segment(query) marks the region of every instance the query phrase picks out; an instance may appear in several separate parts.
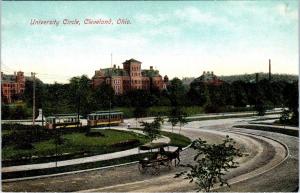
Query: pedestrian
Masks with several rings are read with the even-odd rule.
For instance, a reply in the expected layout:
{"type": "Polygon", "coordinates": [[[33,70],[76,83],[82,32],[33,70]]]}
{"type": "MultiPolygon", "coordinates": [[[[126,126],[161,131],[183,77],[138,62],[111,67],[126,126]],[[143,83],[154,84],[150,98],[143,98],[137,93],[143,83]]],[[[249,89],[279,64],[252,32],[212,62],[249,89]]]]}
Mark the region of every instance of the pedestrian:
{"type": "Polygon", "coordinates": [[[130,123],[127,124],[128,130],[130,127],[130,123]]]}

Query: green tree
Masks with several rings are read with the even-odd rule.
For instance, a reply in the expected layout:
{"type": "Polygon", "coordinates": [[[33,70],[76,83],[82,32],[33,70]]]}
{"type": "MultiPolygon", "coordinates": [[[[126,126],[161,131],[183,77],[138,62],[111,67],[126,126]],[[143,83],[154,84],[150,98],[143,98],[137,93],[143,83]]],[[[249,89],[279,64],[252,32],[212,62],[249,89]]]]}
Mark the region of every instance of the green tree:
{"type": "Polygon", "coordinates": [[[128,93],[128,97],[129,97],[131,101],[131,105],[135,108],[134,109],[133,113],[136,120],[136,125],[138,120],[138,119],[147,115],[148,108],[152,106],[152,105],[156,103],[156,98],[149,92],[145,90],[133,90],[128,93]]]}
{"type": "Polygon", "coordinates": [[[153,122],[149,123],[147,122],[143,122],[142,120],[141,124],[143,128],[143,131],[147,136],[150,140],[151,141],[152,141],[158,137],[160,136],[161,124],[163,124],[163,119],[160,117],[156,117],[153,122]]]}
{"type": "Polygon", "coordinates": [[[70,90],[73,95],[74,95],[73,100],[71,100],[73,104],[78,104],[74,106],[78,107],[77,108],[76,111],[80,114],[86,115],[87,114],[91,112],[91,89],[90,82],[91,80],[85,75],[80,76],[82,77],[74,77],[70,79],[70,90]]]}
{"type": "Polygon", "coordinates": [[[174,125],[175,127],[178,123],[179,122],[178,117],[178,112],[176,107],[172,107],[174,108],[171,108],[171,110],[168,116],[168,120],[167,122],[171,123],[172,127],[172,133],[173,131],[174,125]]]}
{"type": "Polygon", "coordinates": [[[290,118],[290,111],[287,109],[283,108],[283,111],[282,109],[280,120],[279,118],[280,123],[287,124],[290,118]]]}
{"type": "Polygon", "coordinates": [[[167,89],[168,93],[168,96],[172,106],[175,106],[182,105],[185,100],[184,101],[185,92],[185,88],[181,80],[177,78],[173,78],[170,82],[167,89]]]}
{"type": "Polygon", "coordinates": [[[92,105],[92,109],[96,110],[103,109],[109,109],[109,108],[114,106],[115,102],[115,93],[111,85],[107,84],[104,81],[98,88],[94,89],[94,90],[92,94],[92,103],[94,103],[94,105],[92,105]]]}
{"type": "Polygon", "coordinates": [[[215,182],[219,181],[221,186],[225,185],[229,186],[227,180],[223,178],[225,174],[229,169],[238,167],[238,162],[233,160],[238,156],[242,156],[239,149],[234,146],[235,142],[227,135],[221,144],[209,144],[205,141],[200,139],[194,140],[191,147],[197,151],[197,153],[194,158],[194,161],[197,163],[194,165],[189,164],[181,166],[185,167],[190,168],[190,170],[181,172],[175,175],[175,177],[183,176],[191,182],[195,181],[198,187],[199,192],[203,190],[209,192],[213,187],[215,182]]]}
{"type": "Polygon", "coordinates": [[[69,113],[73,112],[73,113],[77,111],[76,106],[77,108],[76,97],[76,92],[72,90],[71,91],[70,84],[60,84],[55,82],[54,84],[49,84],[45,86],[45,94],[43,98],[43,104],[42,102],[43,108],[43,112],[46,116],[61,113],[69,113]]]}
{"type": "Polygon", "coordinates": [[[257,115],[260,116],[264,116],[266,112],[266,106],[264,101],[260,99],[258,99],[256,104],[255,107],[256,112],[257,110],[257,115]]]}
{"type": "Polygon", "coordinates": [[[26,118],[27,114],[26,116],[26,111],[24,107],[25,106],[19,105],[18,104],[15,108],[14,114],[14,118],[17,119],[22,119],[26,118]]]}
{"type": "Polygon", "coordinates": [[[10,117],[10,111],[9,106],[4,104],[5,103],[1,103],[1,118],[4,119],[9,119],[10,117]]]}
{"type": "Polygon", "coordinates": [[[299,113],[298,108],[299,104],[298,101],[299,97],[298,88],[298,81],[296,81],[294,82],[289,84],[288,83],[284,89],[283,95],[284,97],[285,102],[285,106],[288,107],[292,114],[291,120],[291,124],[296,125],[298,125],[299,121],[299,113]]]}
{"type": "Polygon", "coordinates": [[[182,126],[183,126],[188,123],[187,118],[186,120],[187,114],[185,112],[181,111],[180,110],[180,114],[178,119],[180,127],[179,134],[180,134],[182,126]]]}
{"type": "Polygon", "coordinates": [[[146,107],[138,106],[136,106],[133,111],[133,116],[135,117],[136,121],[136,126],[137,128],[137,123],[139,118],[145,117],[147,115],[147,111],[146,107]]]}
{"type": "Polygon", "coordinates": [[[199,79],[195,79],[190,85],[190,89],[187,94],[190,100],[192,105],[196,104],[197,105],[203,106],[207,106],[211,105],[210,94],[208,87],[208,85],[201,80],[199,79]]]}
{"type": "Polygon", "coordinates": [[[234,106],[239,107],[245,107],[247,105],[248,101],[247,102],[247,97],[245,89],[245,83],[242,81],[236,81],[231,84],[232,85],[233,93],[233,102],[234,106]]]}
{"type": "MultiPolygon", "coordinates": [[[[36,109],[41,108],[42,108],[42,104],[44,100],[44,96],[47,94],[45,88],[46,86],[41,80],[37,79],[34,81],[36,82],[35,91],[35,99],[36,109]]],[[[31,79],[25,81],[25,88],[24,93],[22,98],[24,98],[28,106],[32,107],[33,99],[33,80],[31,79]]]]}

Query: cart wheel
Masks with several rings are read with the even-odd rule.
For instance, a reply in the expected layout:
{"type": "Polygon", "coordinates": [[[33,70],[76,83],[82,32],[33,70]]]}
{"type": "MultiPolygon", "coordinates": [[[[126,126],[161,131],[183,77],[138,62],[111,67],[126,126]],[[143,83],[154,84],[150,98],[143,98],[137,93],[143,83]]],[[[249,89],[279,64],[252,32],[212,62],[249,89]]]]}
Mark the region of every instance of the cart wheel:
{"type": "Polygon", "coordinates": [[[152,174],[155,175],[159,175],[160,173],[160,164],[158,163],[154,163],[153,168],[153,170],[152,174]]]}
{"type": "Polygon", "coordinates": [[[170,159],[167,163],[168,169],[171,170],[172,168],[172,161],[170,159]]]}
{"type": "Polygon", "coordinates": [[[144,174],[146,172],[146,168],[142,165],[144,164],[138,164],[138,168],[140,172],[140,173],[144,174]]]}

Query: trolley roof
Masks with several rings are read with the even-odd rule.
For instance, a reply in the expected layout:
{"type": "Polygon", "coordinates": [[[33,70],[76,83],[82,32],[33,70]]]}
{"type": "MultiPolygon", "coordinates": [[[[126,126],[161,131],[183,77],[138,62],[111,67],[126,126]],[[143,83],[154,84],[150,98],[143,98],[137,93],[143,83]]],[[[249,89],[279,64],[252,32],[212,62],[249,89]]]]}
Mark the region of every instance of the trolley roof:
{"type": "MultiPolygon", "coordinates": [[[[51,116],[45,117],[48,118],[78,118],[78,115],[76,114],[56,114],[51,116]]],[[[79,114],[79,118],[82,118],[81,114],[80,116],[79,114]]]]}
{"type": "Polygon", "coordinates": [[[122,112],[116,112],[118,113],[114,112],[110,112],[112,113],[94,113],[88,114],[89,116],[100,115],[121,115],[124,113],[122,112]]]}
{"type": "Polygon", "coordinates": [[[123,114],[123,112],[119,111],[97,111],[95,112],[94,112],[90,114],[87,115],[116,115],[123,114]]]}

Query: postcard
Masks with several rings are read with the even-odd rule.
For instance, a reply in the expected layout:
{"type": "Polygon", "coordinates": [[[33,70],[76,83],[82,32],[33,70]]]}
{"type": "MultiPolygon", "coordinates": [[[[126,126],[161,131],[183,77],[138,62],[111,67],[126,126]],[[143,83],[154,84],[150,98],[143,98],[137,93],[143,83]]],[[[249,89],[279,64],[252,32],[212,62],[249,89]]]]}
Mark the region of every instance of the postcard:
{"type": "Polygon", "coordinates": [[[298,192],[299,184],[299,109],[298,74],[299,68],[298,27],[299,19],[298,14],[299,2],[295,0],[282,0],[244,1],[2,1],[1,28],[1,154],[2,172],[2,192],[217,192],[298,192]]]}

